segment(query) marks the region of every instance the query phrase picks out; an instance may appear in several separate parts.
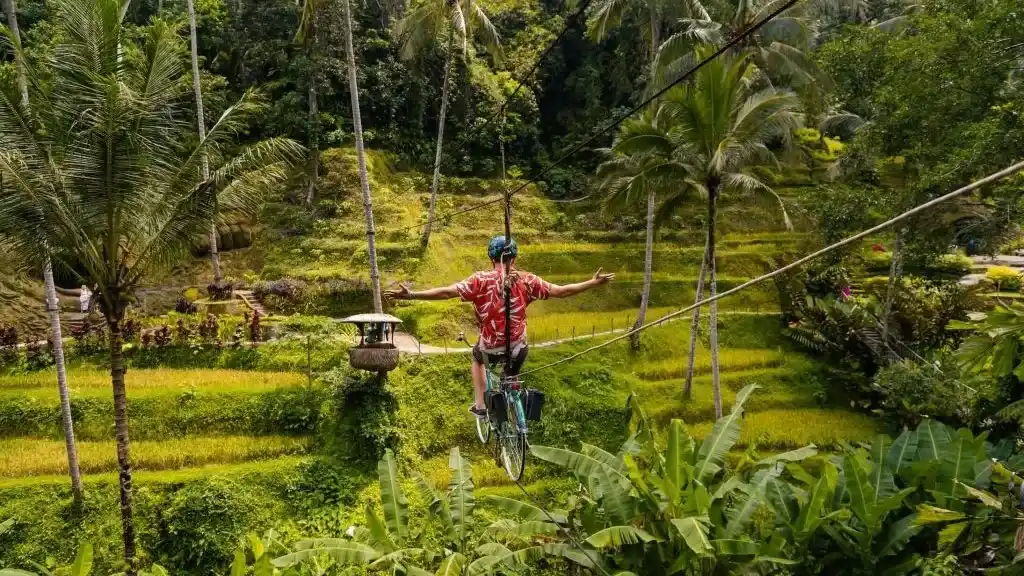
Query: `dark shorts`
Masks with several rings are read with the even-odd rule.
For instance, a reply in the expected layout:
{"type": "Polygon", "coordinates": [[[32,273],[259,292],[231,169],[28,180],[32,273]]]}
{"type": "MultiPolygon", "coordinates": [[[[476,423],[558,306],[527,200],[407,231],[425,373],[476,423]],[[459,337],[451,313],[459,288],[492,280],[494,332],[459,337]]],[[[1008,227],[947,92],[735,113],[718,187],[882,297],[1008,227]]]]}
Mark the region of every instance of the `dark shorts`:
{"type": "MultiPolygon", "coordinates": [[[[512,361],[509,363],[507,371],[509,375],[517,375],[521,370],[528,355],[528,346],[524,341],[513,345],[512,350],[512,361]]],[[[478,342],[472,349],[473,360],[477,363],[487,366],[491,366],[497,363],[504,363],[505,357],[504,350],[497,353],[484,351],[480,346],[478,342]]]]}

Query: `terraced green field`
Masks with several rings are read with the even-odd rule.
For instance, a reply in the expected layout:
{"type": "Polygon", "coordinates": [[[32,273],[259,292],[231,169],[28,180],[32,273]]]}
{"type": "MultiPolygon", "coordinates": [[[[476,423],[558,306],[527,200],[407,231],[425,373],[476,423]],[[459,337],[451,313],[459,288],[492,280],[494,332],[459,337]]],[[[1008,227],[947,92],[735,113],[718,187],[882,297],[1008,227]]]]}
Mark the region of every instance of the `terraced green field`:
{"type": "MultiPolygon", "coordinates": [[[[236,370],[149,368],[128,371],[128,407],[144,542],[158,548],[164,509],[183,492],[221,486],[229,493],[259,494],[245,505],[267,513],[251,516],[239,532],[277,527],[293,535],[332,534],[361,521],[363,504],[377,500],[372,463],[365,460],[376,434],[390,433],[405,467],[443,485],[448,481],[448,450],[457,445],[471,458],[478,492],[521,497],[478,440],[466,408],[473,401],[466,354],[406,357],[380,393],[394,400],[379,412],[337,402],[345,394],[322,380],[310,386],[304,373],[236,370]]],[[[69,492],[54,373],[47,371],[0,377],[0,519],[40,512],[47,519],[1,560],[50,554],[65,558],[74,548],[41,526],[57,525],[109,543],[96,552],[107,563],[117,559],[116,479],[109,376],[101,366],[81,366],[70,372],[73,412],[85,480],[95,512],[90,525],[79,529],[53,500],[67,501],[69,492]]],[[[579,360],[529,377],[528,385],[547,392],[544,418],[530,428],[533,443],[574,447],[585,441],[613,450],[626,438],[631,394],[658,425],[679,417],[698,438],[711,429],[714,413],[705,316],[701,328],[692,397],[683,394],[690,323],[689,315],[644,333],[639,352],[620,342],[579,360]]],[[[721,386],[726,412],[743,386],[754,383],[760,387],[748,401],[741,443],[742,450],[780,451],[812,443],[826,450],[873,437],[880,429],[868,416],[851,410],[841,394],[823,380],[821,365],[782,337],[773,285],[765,285],[721,302],[721,386]]],[[[570,339],[553,346],[534,346],[528,366],[538,366],[609,338],[605,332],[622,330],[636,319],[643,277],[642,229],[612,230],[581,207],[558,208],[531,189],[516,198],[516,234],[521,244],[521,267],[560,284],[586,279],[600,266],[619,274],[616,283],[571,299],[538,302],[530,310],[531,343],[570,339]]],[[[483,210],[442,222],[425,255],[416,250],[418,229],[398,230],[416,223],[424,209],[423,198],[398,198],[411,179],[376,167],[375,208],[385,281],[410,280],[418,288],[448,284],[488,266],[482,246],[500,228],[500,210],[483,210]]],[[[342,198],[336,216],[324,219],[301,235],[262,238],[251,250],[225,253],[225,270],[240,277],[255,270],[270,279],[288,276],[312,280],[365,278],[366,256],[359,205],[342,198]]],[[[760,207],[736,203],[722,207],[724,235],[719,239],[719,289],[729,289],[773,267],[776,261],[801,253],[810,239],[803,233],[782,231],[777,219],[760,207]]],[[[658,236],[649,321],[692,304],[703,248],[696,208],[658,236]]],[[[459,332],[474,335],[472,310],[465,304],[454,302],[403,303],[394,311],[424,343],[454,346],[459,332]]],[[[530,463],[523,483],[533,499],[561,501],[574,485],[548,466],[530,463]]],[[[439,198],[441,214],[497,198],[501,188],[464,180],[439,198]]],[[[341,198],[350,181],[333,170],[323,193],[341,198]]],[[[203,283],[206,261],[197,261],[195,269],[174,278],[203,283]]],[[[283,228],[289,214],[267,225],[283,228]]]]}

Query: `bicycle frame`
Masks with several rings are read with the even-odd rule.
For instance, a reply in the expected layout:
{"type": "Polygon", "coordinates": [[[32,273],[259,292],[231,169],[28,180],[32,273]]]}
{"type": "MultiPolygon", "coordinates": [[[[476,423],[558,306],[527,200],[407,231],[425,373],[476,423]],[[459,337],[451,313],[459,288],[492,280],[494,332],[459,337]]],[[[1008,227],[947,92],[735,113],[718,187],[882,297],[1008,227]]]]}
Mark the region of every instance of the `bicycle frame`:
{"type": "Polygon", "coordinates": [[[520,430],[525,433],[528,429],[525,416],[525,410],[523,404],[523,392],[521,388],[518,384],[514,387],[509,385],[508,381],[495,375],[489,367],[485,367],[486,385],[486,390],[491,390],[500,389],[508,399],[512,401],[515,409],[517,420],[517,424],[520,430]],[[498,386],[494,385],[497,380],[498,386]]]}

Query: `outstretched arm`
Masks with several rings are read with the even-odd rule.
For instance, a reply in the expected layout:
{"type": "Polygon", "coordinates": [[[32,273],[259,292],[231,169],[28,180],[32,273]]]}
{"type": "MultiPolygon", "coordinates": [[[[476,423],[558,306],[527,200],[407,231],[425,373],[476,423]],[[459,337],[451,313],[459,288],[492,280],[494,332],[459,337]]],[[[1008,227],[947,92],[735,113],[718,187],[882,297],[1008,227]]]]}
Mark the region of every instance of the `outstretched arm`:
{"type": "Polygon", "coordinates": [[[436,288],[420,291],[412,291],[406,285],[399,284],[399,289],[385,291],[384,296],[389,299],[416,300],[442,300],[460,297],[455,284],[449,286],[436,288]]]}
{"type": "Polygon", "coordinates": [[[573,296],[579,294],[597,286],[601,285],[615,279],[615,273],[605,273],[599,268],[592,278],[586,281],[562,286],[552,284],[549,296],[553,298],[561,298],[573,296]]]}

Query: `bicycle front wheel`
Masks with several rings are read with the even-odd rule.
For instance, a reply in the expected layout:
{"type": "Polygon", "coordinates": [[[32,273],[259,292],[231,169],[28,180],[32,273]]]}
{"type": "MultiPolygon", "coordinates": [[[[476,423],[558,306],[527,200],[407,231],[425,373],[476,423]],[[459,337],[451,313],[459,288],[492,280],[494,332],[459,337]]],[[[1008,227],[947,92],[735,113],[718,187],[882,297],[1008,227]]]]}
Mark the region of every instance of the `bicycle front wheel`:
{"type": "Polygon", "coordinates": [[[521,411],[519,393],[506,393],[506,400],[507,416],[498,428],[498,438],[499,448],[502,464],[510,479],[515,482],[521,479],[525,468],[527,445],[527,438],[526,433],[518,424],[521,411]]]}
{"type": "Polygon", "coordinates": [[[475,418],[477,435],[481,443],[486,444],[489,440],[491,432],[491,426],[489,416],[487,419],[475,418]]]}

